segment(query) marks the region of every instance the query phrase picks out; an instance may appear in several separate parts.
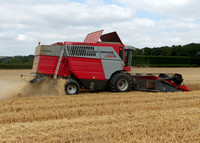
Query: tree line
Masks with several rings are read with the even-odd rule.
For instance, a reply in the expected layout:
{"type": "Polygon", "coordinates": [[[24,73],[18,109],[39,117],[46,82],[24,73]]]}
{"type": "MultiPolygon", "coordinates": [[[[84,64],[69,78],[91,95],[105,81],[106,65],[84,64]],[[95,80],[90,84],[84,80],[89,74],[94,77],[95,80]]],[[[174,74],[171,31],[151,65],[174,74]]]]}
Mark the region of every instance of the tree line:
{"type": "Polygon", "coordinates": [[[33,55],[29,55],[27,56],[20,56],[8,57],[4,57],[0,58],[0,68],[3,69],[28,69],[32,68],[34,57],[33,55]]]}
{"type": "Polygon", "coordinates": [[[34,59],[34,56],[33,55],[30,55],[26,56],[21,56],[7,57],[1,58],[0,61],[1,64],[32,64],[34,59]]]}
{"type": "Polygon", "coordinates": [[[169,46],[156,47],[152,48],[147,47],[140,49],[136,48],[133,53],[133,55],[138,55],[155,56],[183,56],[196,57],[200,57],[200,44],[198,43],[191,43],[189,44],[181,46],[183,45],[174,45],[169,47],[169,46]]]}

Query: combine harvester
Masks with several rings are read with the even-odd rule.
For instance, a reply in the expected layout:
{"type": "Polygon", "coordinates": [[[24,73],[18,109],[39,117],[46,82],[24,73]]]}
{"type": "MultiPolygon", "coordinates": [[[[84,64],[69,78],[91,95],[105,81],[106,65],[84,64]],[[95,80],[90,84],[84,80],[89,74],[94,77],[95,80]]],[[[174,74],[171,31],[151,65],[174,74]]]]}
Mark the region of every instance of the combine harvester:
{"type": "Polygon", "coordinates": [[[160,92],[168,92],[185,91],[189,91],[185,85],[181,85],[183,80],[181,74],[176,74],[170,75],[161,73],[157,75],[153,74],[134,74],[128,73],[131,71],[132,53],[135,47],[124,45],[116,32],[114,32],[102,35],[103,31],[102,30],[88,34],[84,41],[85,42],[60,42],[50,45],[40,45],[36,46],[34,62],[32,72],[34,74],[34,78],[29,82],[34,83],[39,82],[44,80],[47,78],[62,78],[66,79],[65,90],[66,94],[78,94],[80,89],[103,90],[110,90],[114,92],[125,92],[133,90],[138,90],[160,92]],[[99,38],[101,41],[100,43],[99,38]]]}

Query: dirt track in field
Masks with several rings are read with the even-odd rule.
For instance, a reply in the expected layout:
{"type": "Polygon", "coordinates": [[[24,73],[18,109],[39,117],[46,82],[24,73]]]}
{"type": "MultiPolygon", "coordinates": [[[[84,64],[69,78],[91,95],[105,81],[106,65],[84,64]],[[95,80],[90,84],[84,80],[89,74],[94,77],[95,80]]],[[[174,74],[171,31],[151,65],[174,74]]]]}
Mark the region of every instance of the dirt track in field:
{"type": "Polygon", "coordinates": [[[89,142],[158,142],[200,142],[200,77],[200,68],[135,68],[132,72],[139,73],[181,73],[184,79],[184,83],[193,91],[189,92],[165,93],[160,93],[142,92],[134,91],[126,93],[117,93],[103,92],[81,93],[78,95],[68,96],[64,96],[63,87],[62,88],[63,81],[50,82],[44,85],[40,85],[36,87],[31,87],[20,80],[20,74],[29,74],[31,70],[0,70],[0,142],[7,142],[89,142]],[[60,88],[53,86],[57,84],[60,88]]]}

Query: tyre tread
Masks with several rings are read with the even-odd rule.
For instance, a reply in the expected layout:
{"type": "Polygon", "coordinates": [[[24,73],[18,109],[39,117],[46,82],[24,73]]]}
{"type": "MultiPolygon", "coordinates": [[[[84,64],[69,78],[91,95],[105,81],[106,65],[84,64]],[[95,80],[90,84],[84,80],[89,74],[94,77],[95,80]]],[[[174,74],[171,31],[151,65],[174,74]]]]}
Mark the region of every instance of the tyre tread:
{"type": "Polygon", "coordinates": [[[78,94],[80,90],[80,86],[76,80],[72,79],[68,80],[67,81],[65,84],[65,94],[68,95],[72,95],[70,94],[66,91],[66,86],[72,83],[76,85],[77,86],[77,90],[75,94],[78,94]]]}
{"type": "Polygon", "coordinates": [[[109,84],[110,90],[113,92],[122,92],[118,90],[120,89],[117,89],[117,84],[116,86],[117,81],[120,77],[124,77],[128,80],[129,86],[127,90],[124,92],[132,90],[133,86],[134,86],[132,78],[127,74],[123,72],[118,72],[114,74],[111,78],[109,84]]]}

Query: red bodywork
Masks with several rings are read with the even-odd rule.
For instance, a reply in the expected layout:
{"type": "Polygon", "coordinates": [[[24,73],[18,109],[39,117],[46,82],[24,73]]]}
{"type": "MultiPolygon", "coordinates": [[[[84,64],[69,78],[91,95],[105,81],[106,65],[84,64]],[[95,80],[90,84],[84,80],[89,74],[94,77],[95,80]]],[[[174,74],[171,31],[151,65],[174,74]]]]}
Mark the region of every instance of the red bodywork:
{"type": "MultiPolygon", "coordinates": [[[[72,72],[78,79],[92,79],[95,77],[96,80],[106,80],[105,77],[103,70],[103,65],[102,67],[101,59],[88,58],[72,57],[62,57],[62,59],[58,73],[58,76],[68,77],[72,72]]],[[[60,45],[81,45],[96,46],[113,47],[117,54],[119,54],[119,47],[123,47],[123,58],[124,56],[125,58],[125,48],[119,37],[116,32],[108,33],[110,34],[101,35],[103,31],[104,30],[101,30],[96,32],[88,34],[84,41],[85,42],[65,42],[63,43],[59,42],[55,44],[60,45]],[[100,38],[102,42],[97,42],[100,38]],[[116,42],[114,43],[112,45],[112,42],[116,42]]],[[[37,70],[37,73],[50,75],[54,75],[59,57],[57,56],[37,55],[39,56],[35,56],[35,59],[39,59],[37,70]]],[[[131,67],[124,67],[123,71],[131,71],[131,67]]],[[[125,61],[124,57],[123,63],[125,61]]]]}

